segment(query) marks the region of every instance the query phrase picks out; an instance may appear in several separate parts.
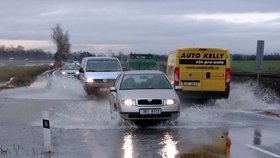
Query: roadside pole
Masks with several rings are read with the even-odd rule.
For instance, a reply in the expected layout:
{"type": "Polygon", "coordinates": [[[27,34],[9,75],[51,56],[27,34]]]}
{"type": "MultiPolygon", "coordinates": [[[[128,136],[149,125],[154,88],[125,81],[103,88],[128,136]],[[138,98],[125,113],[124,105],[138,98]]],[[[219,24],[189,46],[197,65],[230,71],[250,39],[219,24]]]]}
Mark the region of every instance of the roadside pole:
{"type": "Polygon", "coordinates": [[[42,114],[43,118],[42,122],[43,120],[43,131],[44,137],[43,135],[44,139],[44,152],[46,153],[50,153],[51,151],[51,143],[50,128],[50,124],[48,111],[43,111],[42,114]]]}
{"type": "Polygon", "coordinates": [[[258,40],[257,43],[256,59],[256,63],[257,79],[257,85],[259,85],[259,74],[262,69],[263,65],[263,61],[264,45],[264,40],[258,40]]]}

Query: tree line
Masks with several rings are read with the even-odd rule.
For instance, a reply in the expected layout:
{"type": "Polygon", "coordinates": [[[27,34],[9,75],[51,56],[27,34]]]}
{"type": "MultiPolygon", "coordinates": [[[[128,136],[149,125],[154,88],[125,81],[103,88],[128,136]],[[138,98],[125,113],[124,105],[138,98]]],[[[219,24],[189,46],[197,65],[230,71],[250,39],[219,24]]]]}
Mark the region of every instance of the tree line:
{"type": "MultiPolygon", "coordinates": [[[[233,59],[231,60],[256,60],[256,55],[252,55],[238,54],[232,54],[231,58],[233,59]]],[[[280,53],[273,53],[265,55],[263,57],[264,60],[280,60],[280,53]]]]}
{"type": "MultiPolygon", "coordinates": [[[[55,58],[55,54],[51,53],[52,52],[47,52],[41,49],[26,49],[22,46],[12,47],[14,46],[7,47],[4,45],[0,45],[0,60],[6,60],[10,59],[21,60],[52,60],[55,58]]],[[[99,54],[92,53],[87,51],[76,51],[78,52],[73,52],[65,54],[64,59],[69,61],[81,61],[83,57],[98,56],[105,56],[107,55],[101,53],[99,54]]],[[[231,55],[232,60],[256,60],[256,55],[235,54],[231,55]]],[[[280,53],[273,53],[265,55],[263,57],[264,60],[280,60],[280,53]]],[[[118,58],[122,61],[126,61],[128,57],[129,54],[125,54],[122,52],[117,53],[117,54],[113,53],[112,56],[118,58]]],[[[154,54],[156,59],[156,60],[163,61],[167,60],[167,55],[162,55],[154,54]]]]}
{"type": "MultiPolygon", "coordinates": [[[[45,51],[41,49],[30,49],[24,50],[26,49],[22,46],[12,47],[14,46],[7,47],[3,45],[1,45],[0,48],[0,60],[54,60],[55,54],[45,51]]],[[[96,56],[95,53],[91,53],[86,51],[79,51],[77,52],[73,52],[68,54],[64,57],[65,61],[81,61],[83,57],[96,56]]]]}
{"type": "Polygon", "coordinates": [[[25,50],[23,46],[12,47],[14,46],[7,47],[3,45],[1,45],[0,48],[0,60],[14,60],[12,59],[19,60],[52,60],[53,58],[53,54],[49,52],[47,52],[41,49],[29,49],[25,50]]]}

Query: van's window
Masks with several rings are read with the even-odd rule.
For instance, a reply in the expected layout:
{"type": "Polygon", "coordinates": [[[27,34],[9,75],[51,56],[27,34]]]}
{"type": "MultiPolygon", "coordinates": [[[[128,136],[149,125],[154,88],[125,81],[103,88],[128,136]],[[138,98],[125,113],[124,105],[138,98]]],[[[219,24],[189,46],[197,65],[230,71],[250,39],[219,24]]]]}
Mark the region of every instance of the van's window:
{"type": "Polygon", "coordinates": [[[110,72],[121,71],[121,67],[120,63],[116,60],[88,60],[86,66],[86,71],[89,72],[110,72]]]}

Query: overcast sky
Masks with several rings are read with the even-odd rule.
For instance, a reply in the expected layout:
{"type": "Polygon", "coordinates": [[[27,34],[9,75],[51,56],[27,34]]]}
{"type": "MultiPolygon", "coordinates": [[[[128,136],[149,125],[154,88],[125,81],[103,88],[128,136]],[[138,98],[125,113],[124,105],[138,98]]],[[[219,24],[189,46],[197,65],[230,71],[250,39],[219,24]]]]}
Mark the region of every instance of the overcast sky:
{"type": "Polygon", "coordinates": [[[111,50],[116,53],[120,51],[127,52],[166,54],[177,47],[218,47],[229,48],[230,52],[234,54],[240,53],[245,54],[255,54],[257,40],[265,40],[265,52],[279,52],[280,48],[280,0],[99,0],[0,0],[0,45],[12,46],[23,45],[26,49],[33,48],[39,48],[48,51],[55,52],[56,48],[51,39],[51,29],[60,24],[64,31],[69,31],[72,46],[71,51],[83,50],[97,53],[111,50]]]}

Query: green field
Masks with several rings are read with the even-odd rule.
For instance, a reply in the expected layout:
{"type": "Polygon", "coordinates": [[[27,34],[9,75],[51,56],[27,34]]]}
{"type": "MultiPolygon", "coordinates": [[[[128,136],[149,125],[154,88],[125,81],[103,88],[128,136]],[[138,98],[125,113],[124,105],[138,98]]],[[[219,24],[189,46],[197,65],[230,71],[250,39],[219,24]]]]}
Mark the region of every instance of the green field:
{"type": "Polygon", "coordinates": [[[31,74],[40,72],[43,70],[44,70],[48,69],[49,65],[45,62],[47,61],[42,62],[42,61],[37,62],[27,61],[0,61],[0,83],[2,82],[6,82],[10,80],[10,78],[17,76],[21,76],[22,77],[26,75],[31,75],[31,74]]]}
{"type": "MultiPolygon", "coordinates": [[[[231,64],[231,71],[234,72],[256,72],[256,63],[257,62],[248,60],[246,61],[232,61],[231,64]]],[[[280,73],[280,61],[264,61],[263,64],[263,68],[261,72],[272,73],[280,73]]],[[[166,65],[166,61],[157,61],[157,65],[166,65]]]]}
{"type": "MultiPolygon", "coordinates": [[[[256,62],[254,61],[232,61],[231,66],[231,71],[238,72],[236,71],[247,72],[256,72],[256,62]]],[[[274,73],[280,73],[280,61],[263,61],[263,68],[261,72],[274,73]]]]}

